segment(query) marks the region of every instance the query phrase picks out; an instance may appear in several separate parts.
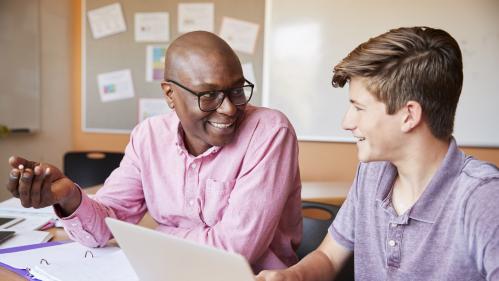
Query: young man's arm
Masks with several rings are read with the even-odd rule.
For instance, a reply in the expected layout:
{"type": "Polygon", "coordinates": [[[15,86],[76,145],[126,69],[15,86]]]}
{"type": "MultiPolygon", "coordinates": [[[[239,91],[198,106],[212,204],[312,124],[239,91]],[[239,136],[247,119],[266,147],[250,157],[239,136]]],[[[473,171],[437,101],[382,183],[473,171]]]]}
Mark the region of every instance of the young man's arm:
{"type": "Polygon", "coordinates": [[[329,233],[328,233],[319,247],[308,255],[295,265],[285,270],[271,271],[262,271],[256,278],[257,281],[323,281],[330,281],[341,269],[352,253],[350,250],[342,246],[335,241],[329,233]]]}

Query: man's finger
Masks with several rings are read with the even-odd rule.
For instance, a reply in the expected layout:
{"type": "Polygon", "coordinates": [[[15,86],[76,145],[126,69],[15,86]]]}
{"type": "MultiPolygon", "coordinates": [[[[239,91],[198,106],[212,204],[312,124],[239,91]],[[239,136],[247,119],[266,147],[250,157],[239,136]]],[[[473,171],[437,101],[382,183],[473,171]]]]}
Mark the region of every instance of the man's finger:
{"type": "Polygon", "coordinates": [[[42,169],[39,165],[34,168],[34,177],[32,182],[30,196],[31,202],[31,206],[35,208],[39,208],[40,204],[41,196],[41,191],[42,185],[44,178],[44,174],[42,169]]]}
{"type": "Polygon", "coordinates": [[[51,176],[49,167],[48,169],[47,167],[43,172],[44,179],[42,185],[40,198],[41,196],[41,202],[40,207],[45,207],[51,205],[53,205],[54,201],[51,188],[52,182],[51,176]]]}
{"type": "Polygon", "coordinates": [[[32,169],[36,168],[34,167],[39,165],[39,163],[38,162],[30,161],[21,157],[13,156],[12,155],[9,159],[9,164],[10,164],[12,168],[18,168],[19,165],[22,165],[26,168],[32,169]]]}
{"type": "Polygon", "coordinates": [[[32,184],[33,176],[33,171],[30,169],[26,169],[21,173],[19,183],[19,193],[21,201],[22,206],[25,207],[31,207],[31,201],[30,196],[32,184]]]}
{"type": "Polygon", "coordinates": [[[19,183],[20,171],[17,169],[12,169],[10,173],[9,172],[9,177],[8,182],[6,186],[7,190],[16,197],[19,198],[19,194],[18,187],[19,183]]]}

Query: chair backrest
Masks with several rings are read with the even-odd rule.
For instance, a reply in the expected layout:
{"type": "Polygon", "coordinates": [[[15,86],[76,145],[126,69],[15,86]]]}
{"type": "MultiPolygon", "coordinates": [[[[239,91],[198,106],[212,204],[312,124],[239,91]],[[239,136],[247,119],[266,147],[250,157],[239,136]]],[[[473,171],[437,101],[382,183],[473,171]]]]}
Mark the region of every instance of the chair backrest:
{"type": "MultiPolygon", "coordinates": [[[[314,250],[318,248],[318,247],[324,239],[328,232],[328,230],[340,208],[339,206],[323,203],[307,201],[302,201],[302,210],[316,211],[312,217],[304,213],[302,239],[300,246],[296,252],[299,259],[301,259],[314,250]],[[315,215],[325,213],[329,216],[324,218],[315,215]]],[[[343,268],[336,276],[335,281],[347,281],[354,280],[354,266],[353,255],[345,264],[343,268]]]]}
{"type": "Polygon", "coordinates": [[[123,153],[117,152],[87,151],[72,151],[65,153],[63,161],[64,170],[64,174],[83,188],[103,184],[106,179],[114,169],[118,167],[124,155],[123,153]]]}
{"type": "Polygon", "coordinates": [[[307,201],[302,201],[302,210],[314,210],[320,211],[321,214],[325,212],[329,216],[326,218],[310,217],[305,214],[303,220],[303,225],[302,240],[300,246],[297,251],[297,254],[300,260],[318,247],[323,240],[327,233],[329,227],[333,221],[340,207],[333,205],[322,203],[307,201]]]}

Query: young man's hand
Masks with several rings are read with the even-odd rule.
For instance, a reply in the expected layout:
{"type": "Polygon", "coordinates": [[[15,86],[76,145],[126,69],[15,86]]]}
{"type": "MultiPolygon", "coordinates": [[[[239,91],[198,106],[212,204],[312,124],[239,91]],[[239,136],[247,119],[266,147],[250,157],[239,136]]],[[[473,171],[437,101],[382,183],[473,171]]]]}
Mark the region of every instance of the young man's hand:
{"type": "Polygon", "coordinates": [[[45,163],[39,163],[22,158],[13,156],[9,158],[9,163],[12,168],[9,174],[9,179],[6,187],[15,197],[20,198],[22,206],[27,208],[32,207],[37,208],[41,208],[56,204],[58,204],[64,215],[68,215],[74,212],[80,204],[81,198],[80,192],[73,182],[69,179],[55,166],[45,163]]]}

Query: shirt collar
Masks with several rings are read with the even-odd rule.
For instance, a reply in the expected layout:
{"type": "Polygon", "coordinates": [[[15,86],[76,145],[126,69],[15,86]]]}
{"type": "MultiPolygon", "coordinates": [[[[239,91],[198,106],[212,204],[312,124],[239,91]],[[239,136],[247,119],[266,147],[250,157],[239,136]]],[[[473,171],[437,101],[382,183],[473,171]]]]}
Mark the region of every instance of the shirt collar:
{"type": "MultiPolygon", "coordinates": [[[[457,146],[455,139],[451,138],[449,148],[441,165],[433,177],[421,196],[412,207],[409,211],[409,218],[431,223],[434,223],[441,210],[444,206],[454,183],[460,172],[466,156],[457,146]]],[[[397,171],[395,166],[388,162],[383,169],[377,182],[378,189],[376,195],[376,199],[382,208],[387,209],[390,207],[391,199],[391,192],[394,181],[397,175],[397,171]]]]}
{"type": "Polygon", "coordinates": [[[411,209],[409,216],[414,219],[431,223],[435,222],[438,216],[445,205],[449,195],[462,169],[466,156],[458,147],[454,138],[452,138],[449,147],[448,151],[440,167],[435,174],[421,196],[411,209]]]}
{"type": "Polygon", "coordinates": [[[177,130],[176,142],[175,143],[177,147],[178,152],[187,156],[187,157],[194,158],[202,158],[211,155],[215,154],[223,147],[217,146],[213,146],[211,147],[203,153],[197,156],[192,156],[187,150],[185,146],[184,137],[184,131],[179,119],[175,117],[175,119],[177,130]]]}

